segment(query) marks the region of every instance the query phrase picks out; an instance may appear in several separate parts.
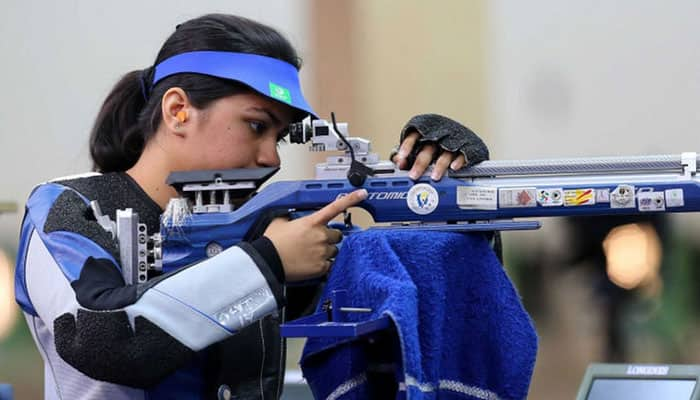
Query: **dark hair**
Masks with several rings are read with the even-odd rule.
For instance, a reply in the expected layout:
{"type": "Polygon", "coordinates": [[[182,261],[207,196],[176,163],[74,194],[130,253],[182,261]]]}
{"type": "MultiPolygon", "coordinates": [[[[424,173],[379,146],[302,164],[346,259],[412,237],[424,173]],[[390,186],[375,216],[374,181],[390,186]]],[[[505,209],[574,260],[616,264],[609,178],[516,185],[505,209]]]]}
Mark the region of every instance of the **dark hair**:
{"type": "MultiPolygon", "coordinates": [[[[93,162],[93,170],[102,172],[125,171],[134,165],[140,156],[145,144],[158,129],[161,119],[161,98],[170,87],[180,87],[185,91],[194,106],[201,109],[217,99],[251,90],[241,83],[199,74],[177,74],[166,78],[149,88],[153,78],[154,66],[141,70],[132,71],[123,76],[106,98],[98,114],[90,135],[90,151],[93,162]]],[[[273,28],[239,16],[219,14],[209,14],[188,21],[177,26],[175,31],[162,46],[153,65],[180,53],[205,50],[249,53],[273,57],[287,62],[299,69],[301,62],[290,42],[273,28]]]]}

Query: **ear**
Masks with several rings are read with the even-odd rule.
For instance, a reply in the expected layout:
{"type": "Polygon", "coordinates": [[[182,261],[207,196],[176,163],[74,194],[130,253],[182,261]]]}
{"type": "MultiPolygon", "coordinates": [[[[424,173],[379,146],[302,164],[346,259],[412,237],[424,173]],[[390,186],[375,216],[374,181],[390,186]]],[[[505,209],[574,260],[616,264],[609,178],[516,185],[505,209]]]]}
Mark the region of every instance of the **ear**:
{"type": "Polygon", "coordinates": [[[185,137],[189,129],[187,130],[189,117],[192,114],[193,108],[186,93],[182,88],[176,87],[172,87],[166,91],[162,98],[161,106],[162,108],[162,122],[168,131],[180,137],[185,137]]]}

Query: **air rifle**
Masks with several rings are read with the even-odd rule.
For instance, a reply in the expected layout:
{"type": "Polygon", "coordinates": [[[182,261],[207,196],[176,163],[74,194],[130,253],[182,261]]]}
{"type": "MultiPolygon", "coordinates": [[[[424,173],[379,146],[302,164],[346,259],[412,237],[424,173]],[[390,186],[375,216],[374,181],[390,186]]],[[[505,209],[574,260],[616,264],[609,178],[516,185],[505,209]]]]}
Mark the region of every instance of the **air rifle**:
{"type": "MultiPolygon", "coordinates": [[[[416,182],[389,161],[382,160],[372,151],[369,140],[348,136],[347,124],[308,119],[290,126],[290,142],[308,143],[311,151],[337,152],[316,166],[316,179],[273,182],[261,189],[261,185],[276,172],[277,168],[176,172],[170,175],[167,182],[178,190],[180,197],[172,200],[163,215],[159,232],[149,233],[131,209],[117,211],[115,223],[100,214],[97,203],[93,208],[98,220],[118,238],[123,271],[127,283],[146,282],[148,269],[168,272],[214,255],[237,243],[260,235],[271,218],[284,215],[295,218],[312,212],[360,187],[368,190],[368,197],[358,205],[370,214],[375,223],[386,223],[368,229],[411,229],[465,232],[538,229],[541,223],[531,217],[621,215],[667,212],[691,212],[700,210],[700,188],[697,175],[698,155],[694,153],[624,157],[601,157],[535,160],[487,161],[466,169],[451,171],[440,181],[430,180],[430,169],[416,182]]],[[[348,214],[345,221],[346,233],[354,230],[348,214]]]]}

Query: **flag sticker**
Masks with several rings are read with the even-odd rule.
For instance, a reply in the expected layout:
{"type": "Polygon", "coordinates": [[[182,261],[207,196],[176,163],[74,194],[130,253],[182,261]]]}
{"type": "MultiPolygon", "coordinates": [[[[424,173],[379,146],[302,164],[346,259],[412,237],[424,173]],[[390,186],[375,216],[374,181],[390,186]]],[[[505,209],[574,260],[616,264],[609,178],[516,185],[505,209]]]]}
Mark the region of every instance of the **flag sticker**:
{"type": "Polygon", "coordinates": [[[595,190],[591,188],[588,189],[582,189],[564,190],[564,205],[567,206],[595,205],[595,190]]]}
{"type": "Polygon", "coordinates": [[[276,84],[272,82],[269,82],[269,89],[271,97],[289,104],[291,104],[292,101],[290,93],[288,89],[282,86],[276,84]]]}

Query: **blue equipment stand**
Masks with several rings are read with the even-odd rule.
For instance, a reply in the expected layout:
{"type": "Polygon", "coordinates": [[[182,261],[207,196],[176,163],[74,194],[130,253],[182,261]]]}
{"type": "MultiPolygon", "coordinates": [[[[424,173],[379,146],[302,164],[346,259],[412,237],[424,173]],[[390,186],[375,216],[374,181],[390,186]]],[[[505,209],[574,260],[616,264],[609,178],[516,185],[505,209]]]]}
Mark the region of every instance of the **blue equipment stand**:
{"type": "Polygon", "coordinates": [[[347,290],[334,290],[331,294],[331,300],[324,305],[325,311],[319,312],[281,325],[281,335],[284,337],[333,337],[356,338],[374,333],[392,327],[392,323],[389,317],[385,316],[361,322],[349,322],[345,320],[345,314],[351,312],[363,312],[367,313],[373,311],[369,309],[345,307],[347,303],[347,290]]]}

